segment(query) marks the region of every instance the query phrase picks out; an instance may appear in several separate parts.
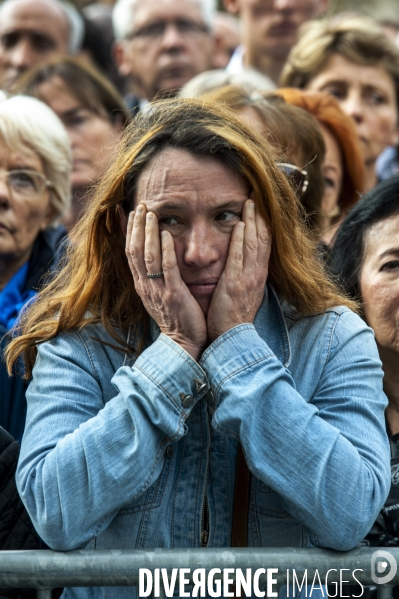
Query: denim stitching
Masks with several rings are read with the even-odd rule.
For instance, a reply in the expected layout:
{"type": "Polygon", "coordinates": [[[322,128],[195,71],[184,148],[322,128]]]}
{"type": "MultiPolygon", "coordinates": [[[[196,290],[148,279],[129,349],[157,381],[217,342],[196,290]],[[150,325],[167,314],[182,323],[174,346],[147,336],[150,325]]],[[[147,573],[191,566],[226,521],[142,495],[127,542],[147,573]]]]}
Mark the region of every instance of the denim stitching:
{"type": "Polygon", "coordinates": [[[135,364],[134,367],[138,369],[145,376],[163,393],[170,399],[178,410],[179,412],[181,411],[181,407],[180,406],[168,392],[155,380],[152,376],[142,369],[139,365],[135,364]]]}
{"type": "Polygon", "coordinates": [[[201,358],[201,362],[203,362],[210,356],[211,356],[215,349],[227,339],[229,339],[245,330],[254,330],[256,331],[255,327],[251,324],[243,324],[239,325],[233,329],[231,329],[216,339],[207,350],[206,350],[201,358]]]}
{"type": "Polygon", "coordinates": [[[165,339],[166,335],[162,334],[159,336],[159,340],[165,344],[168,348],[174,351],[182,358],[195,374],[197,376],[204,376],[204,371],[194,359],[190,357],[188,353],[184,350],[179,348],[173,347],[177,344],[173,341],[173,345],[165,339]]]}
{"type": "Polygon", "coordinates": [[[340,314],[336,314],[335,320],[332,324],[329,339],[328,346],[328,350],[326,360],[323,368],[323,370],[326,365],[328,361],[330,358],[332,341],[338,321],[341,315],[340,314]]]}
{"type": "Polygon", "coordinates": [[[84,347],[88,356],[93,372],[97,382],[100,386],[101,388],[101,384],[98,373],[96,369],[92,358],[90,353],[89,348],[79,330],[75,330],[76,335],[77,335],[84,347]]]}
{"type": "Polygon", "coordinates": [[[269,360],[269,359],[274,357],[274,353],[271,353],[266,356],[264,356],[244,365],[230,373],[223,379],[221,381],[218,385],[216,391],[216,395],[218,394],[220,389],[225,382],[237,374],[263,361],[269,360]]]}

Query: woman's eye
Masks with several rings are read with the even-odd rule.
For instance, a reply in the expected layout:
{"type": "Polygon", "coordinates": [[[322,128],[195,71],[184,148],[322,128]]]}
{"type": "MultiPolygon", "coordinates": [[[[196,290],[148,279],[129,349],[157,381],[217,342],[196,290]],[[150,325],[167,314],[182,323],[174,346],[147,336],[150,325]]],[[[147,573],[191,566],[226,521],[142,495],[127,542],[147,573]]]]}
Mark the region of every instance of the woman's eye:
{"type": "Polygon", "coordinates": [[[87,112],[87,115],[83,110],[82,112],[78,112],[72,115],[67,117],[63,119],[64,126],[68,128],[78,127],[84,124],[89,120],[90,116],[87,112]]]}
{"type": "Polygon", "coordinates": [[[23,187],[34,187],[34,182],[31,176],[28,174],[21,171],[22,172],[11,172],[9,176],[10,180],[10,182],[13,186],[22,188],[23,187]]]}
{"type": "Polygon", "coordinates": [[[386,101],[386,97],[381,93],[376,91],[374,92],[370,92],[367,96],[367,98],[371,104],[375,105],[379,105],[385,103],[386,101]]]}
{"type": "Polygon", "coordinates": [[[176,218],[172,217],[168,217],[164,216],[166,217],[158,217],[158,219],[159,225],[170,226],[172,226],[178,224],[178,220],[176,218]]]}
{"type": "Polygon", "coordinates": [[[322,89],[322,91],[329,94],[333,96],[339,100],[343,100],[344,99],[346,95],[346,91],[339,87],[330,86],[332,87],[326,87],[322,89]]]}
{"type": "Polygon", "coordinates": [[[324,180],[326,188],[335,189],[336,185],[335,181],[332,179],[328,177],[324,177],[324,180]]]}
{"type": "Polygon", "coordinates": [[[382,265],[381,270],[385,270],[390,271],[394,270],[399,269],[399,260],[392,260],[382,265]]]}
{"type": "Polygon", "coordinates": [[[66,127],[77,127],[86,123],[87,119],[85,117],[81,116],[75,116],[77,117],[70,118],[65,124],[66,127]]]}
{"type": "Polygon", "coordinates": [[[226,211],[219,213],[217,216],[217,220],[225,222],[233,221],[234,220],[238,220],[241,218],[241,214],[233,212],[226,211]]]}

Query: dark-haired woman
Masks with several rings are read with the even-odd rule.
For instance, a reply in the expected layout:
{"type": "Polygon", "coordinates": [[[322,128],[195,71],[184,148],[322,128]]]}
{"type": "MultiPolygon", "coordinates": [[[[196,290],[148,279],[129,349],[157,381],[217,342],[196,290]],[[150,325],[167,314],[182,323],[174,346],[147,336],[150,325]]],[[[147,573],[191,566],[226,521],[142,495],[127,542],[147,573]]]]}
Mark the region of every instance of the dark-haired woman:
{"type": "MultiPolygon", "coordinates": [[[[352,297],[361,299],[363,318],[374,331],[384,372],[384,390],[390,402],[385,413],[391,442],[393,466],[399,464],[399,224],[399,174],[391,178],[381,183],[360,200],[341,225],[336,238],[332,252],[332,262],[335,273],[339,276],[345,291],[352,297]]],[[[390,496],[382,512],[383,518],[378,521],[385,539],[378,542],[385,545],[387,541],[392,542],[392,537],[398,537],[396,544],[399,544],[399,495],[396,485],[392,485],[390,496]]]]}
{"type": "Polygon", "coordinates": [[[69,214],[64,218],[63,224],[70,229],[77,221],[92,188],[104,172],[110,162],[116,143],[119,139],[123,128],[130,119],[129,113],[119,93],[113,85],[92,66],[75,58],[67,57],[38,66],[24,74],[17,83],[14,91],[28,95],[33,95],[49,105],[62,121],[70,138],[73,156],[73,163],[71,176],[72,204],[69,214]]]}

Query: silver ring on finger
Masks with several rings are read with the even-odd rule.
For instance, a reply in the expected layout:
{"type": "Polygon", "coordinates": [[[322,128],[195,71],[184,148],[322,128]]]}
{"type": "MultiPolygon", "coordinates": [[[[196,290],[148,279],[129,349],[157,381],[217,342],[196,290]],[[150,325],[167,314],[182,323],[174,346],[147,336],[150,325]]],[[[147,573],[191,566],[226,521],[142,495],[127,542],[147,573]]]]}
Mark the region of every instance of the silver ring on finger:
{"type": "Polygon", "coordinates": [[[151,273],[147,272],[146,274],[147,278],[152,279],[164,278],[164,273],[163,271],[159,273],[151,273]]]}

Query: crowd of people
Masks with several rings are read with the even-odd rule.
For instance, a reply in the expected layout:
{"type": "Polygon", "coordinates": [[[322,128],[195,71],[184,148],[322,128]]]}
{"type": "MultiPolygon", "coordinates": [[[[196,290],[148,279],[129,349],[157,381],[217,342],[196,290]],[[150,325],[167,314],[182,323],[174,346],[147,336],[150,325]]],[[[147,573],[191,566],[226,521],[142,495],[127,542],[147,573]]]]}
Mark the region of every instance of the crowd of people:
{"type": "MultiPolygon", "coordinates": [[[[5,0],[0,3],[0,382],[0,468],[7,474],[0,483],[0,549],[51,548],[56,550],[173,547],[323,547],[346,551],[358,545],[399,545],[399,255],[399,22],[383,23],[361,12],[331,13],[329,0],[224,0],[224,11],[217,12],[214,0],[121,0],[105,5],[93,3],[81,11],[65,0],[5,0]]],[[[132,598],[132,588],[64,588],[63,599],[132,598]]],[[[0,588],[0,596],[17,596],[0,588]]]]}

